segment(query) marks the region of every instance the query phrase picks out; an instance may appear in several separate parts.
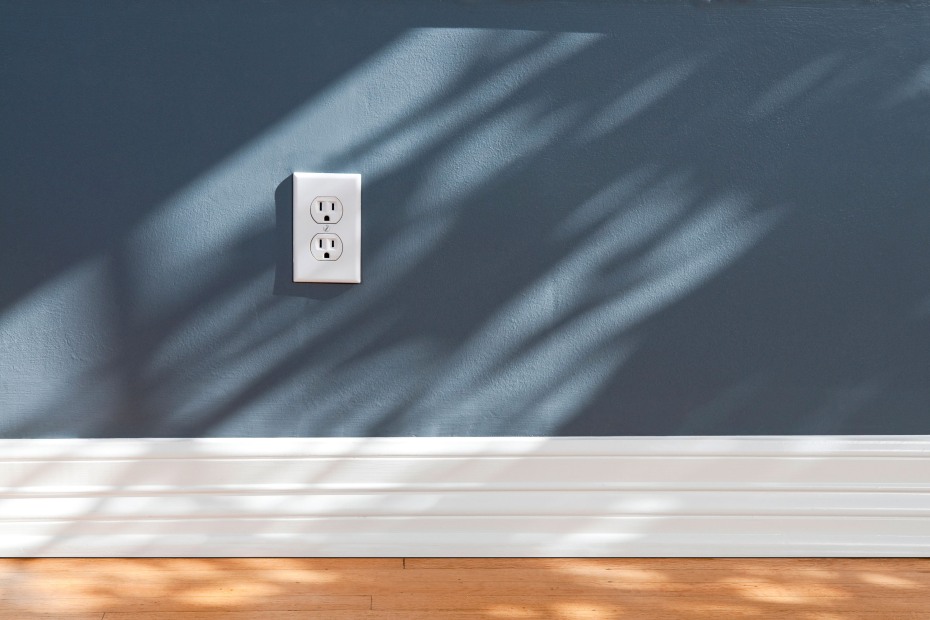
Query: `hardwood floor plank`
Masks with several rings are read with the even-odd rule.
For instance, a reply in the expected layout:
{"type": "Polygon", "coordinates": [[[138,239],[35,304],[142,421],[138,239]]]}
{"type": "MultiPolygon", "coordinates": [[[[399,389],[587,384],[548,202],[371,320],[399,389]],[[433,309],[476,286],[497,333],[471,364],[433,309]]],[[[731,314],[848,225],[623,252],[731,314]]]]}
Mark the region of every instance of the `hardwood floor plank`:
{"type": "MultiPolygon", "coordinates": [[[[583,611],[573,613],[569,610],[562,610],[557,614],[542,612],[527,612],[512,616],[490,615],[484,612],[436,611],[425,612],[409,611],[394,612],[390,611],[326,611],[313,613],[312,620],[475,620],[493,618],[515,618],[531,620],[681,620],[688,617],[678,612],[612,612],[606,615],[593,616],[583,611]]],[[[253,612],[196,612],[166,613],[156,612],[152,613],[108,613],[103,620],[257,620],[253,612]]],[[[795,611],[777,612],[762,616],[755,609],[743,612],[727,613],[728,618],[768,618],[780,620],[889,620],[885,613],[867,613],[845,612],[841,615],[829,612],[802,612],[795,611]]],[[[262,613],[260,620],[308,620],[307,612],[271,611],[262,613]]],[[[930,614],[914,614],[903,612],[895,614],[894,620],[928,620],[930,614]]]]}
{"type": "Polygon", "coordinates": [[[812,597],[923,597],[930,589],[930,573],[909,572],[889,576],[872,572],[837,572],[823,574],[810,569],[800,572],[768,574],[757,572],[748,574],[717,571],[623,571],[579,571],[531,569],[495,569],[491,571],[461,569],[411,570],[376,570],[184,572],[158,572],[141,579],[138,573],[103,574],[91,572],[36,574],[0,577],[1,598],[72,598],[102,596],[133,598],[158,597],[169,591],[176,596],[261,596],[382,594],[440,595],[444,594],[501,595],[520,592],[526,595],[587,594],[662,594],[696,595],[709,594],[758,596],[763,592],[769,594],[802,592],[812,597]]]}
{"type": "Polygon", "coordinates": [[[736,571],[750,569],[773,570],[794,570],[800,568],[810,568],[836,570],[859,570],[865,567],[877,568],[892,567],[896,570],[930,571],[930,558],[405,558],[405,569],[480,569],[484,570],[509,568],[538,569],[549,569],[571,567],[580,565],[610,569],[647,569],[719,570],[736,571]]]}
{"type": "Polygon", "coordinates": [[[274,558],[223,558],[83,559],[0,559],[0,620],[41,618],[61,620],[300,620],[397,620],[554,619],[719,620],[723,618],[777,618],[807,620],[930,620],[930,559],[702,558],[515,559],[503,558],[438,559],[274,558]]]}
{"type": "Polygon", "coordinates": [[[530,613],[545,614],[578,613],[605,614],[635,613],[639,614],[664,612],[690,618],[732,616],[737,613],[755,613],[762,617],[771,612],[801,611],[827,613],[866,612],[892,614],[896,617],[901,612],[930,614],[930,605],[925,598],[830,598],[778,593],[756,597],[723,595],[709,596],[613,596],[593,595],[571,596],[526,596],[522,594],[506,596],[421,596],[385,595],[372,597],[372,609],[389,611],[412,610],[428,611],[433,610],[480,611],[493,615],[530,613]]]}
{"type": "MultiPolygon", "coordinates": [[[[482,612],[382,612],[370,611],[330,611],[314,612],[312,620],[476,620],[489,617],[482,612]]],[[[107,613],[104,620],[257,620],[254,612],[173,612],[169,613],[156,612],[152,613],[107,613]]],[[[267,611],[262,614],[260,620],[307,620],[307,612],[283,611],[267,611]]]]}
{"type": "Polygon", "coordinates": [[[339,588],[342,583],[371,583],[376,585],[406,583],[416,584],[460,580],[476,582],[533,581],[543,578],[562,581],[573,580],[592,585],[674,583],[722,583],[795,582],[803,579],[806,583],[859,585],[867,588],[871,585],[903,589],[930,585],[930,571],[910,570],[873,562],[859,564],[859,569],[844,568],[836,569],[825,560],[823,567],[734,567],[730,569],[668,568],[659,563],[640,568],[627,568],[592,564],[584,560],[551,568],[447,568],[443,569],[334,567],[254,569],[237,567],[224,561],[216,561],[212,564],[198,564],[190,569],[158,567],[155,571],[145,564],[128,565],[76,566],[70,571],[32,567],[19,570],[8,569],[0,571],[0,587],[35,579],[58,586],[86,583],[98,584],[103,579],[113,587],[126,583],[137,584],[141,576],[154,586],[191,583],[253,583],[257,581],[286,584],[314,584],[339,588]]]}
{"type": "Polygon", "coordinates": [[[59,571],[71,572],[76,570],[85,571],[103,570],[116,572],[125,571],[174,571],[195,572],[199,571],[280,570],[344,570],[348,569],[367,570],[403,569],[404,558],[0,558],[0,574],[7,572],[20,572],[25,569],[48,572],[59,571]]]}
{"type": "Polygon", "coordinates": [[[225,612],[247,611],[262,612],[268,610],[297,611],[348,610],[370,610],[371,600],[368,595],[314,595],[275,597],[254,597],[218,596],[198,597],[173,594],[167,591],[162,597],[142,598],[115,596],[93,596],[70,598],[8,599],[0,600],[0,607],[3,611],[18,609],[29,611],[41,610],[47,612],[60,614],[79,612],[99,614],[113,612],[200,612],[204,611],[225,612]]]}
{"type": "Polygon", "coordinates": [[[15,611],[0,611],[0,620],[102,620],[104,613],[100,612],[80,613],[71,613],[49,612],[22,610],[15,611]]]}

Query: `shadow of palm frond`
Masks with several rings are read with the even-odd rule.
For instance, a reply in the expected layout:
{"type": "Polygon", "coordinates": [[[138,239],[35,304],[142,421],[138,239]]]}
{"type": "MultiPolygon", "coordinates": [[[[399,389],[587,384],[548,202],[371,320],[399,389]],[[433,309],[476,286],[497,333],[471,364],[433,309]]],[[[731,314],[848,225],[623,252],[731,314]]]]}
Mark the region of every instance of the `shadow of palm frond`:
{"type": "MultiPolygon", "coordinates": [[[[924,76],[929,50],[921,32],[922,6],[911,19],[899,8],[875,5],[841,13],[827,7],[810,8],[800,23],[786,4],[762,8],[568,4],[539,17],[527,6],[430,9],[412,3],[389,17],[374,8],[345,40],[354,53],[332,66],[302,51],[286,116],[256,115],[248,138],[209,157],[213,168],[179,165],[124,223],[90,269],[85,324],[65,350],[77,363],[52,392],[21,401],[6,434],[112,436],[351,435],[599,435],[908,432],[919,430],[926,404],[927,324],[913,317],[930,288],[924,244],[930,221],[921,205],[927,135],[924,76]],[[293,284],[289,276],[289,171],[357,170],[365,174],[364,283],[359,287],[293,284]]],[[[279,20],[249,29],[246,17],[223,17],[275,49],[300,50],[293,29],[279,20]]],[[[8,342],[55,319],[54,314],[8,325],[8,342]]],[[[62,264],[91,254],[89,247],[57,256],[62,264]]],[[[59,291],[59,304],[87,298],[59,291]]]]}

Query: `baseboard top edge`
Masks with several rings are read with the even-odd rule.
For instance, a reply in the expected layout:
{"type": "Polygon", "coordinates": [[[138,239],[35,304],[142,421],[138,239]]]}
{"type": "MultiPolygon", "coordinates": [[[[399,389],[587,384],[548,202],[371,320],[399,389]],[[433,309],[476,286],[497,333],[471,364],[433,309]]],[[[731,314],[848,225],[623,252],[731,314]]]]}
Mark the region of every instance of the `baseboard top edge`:
{"type": "Polygon", "coordinates": [[[141,438],[134,439],[92,438],[0,439],[0,461],[48,459],[56,460],[85,459],[249,458],[396,457],[503,457],[604,456],[804,456],[817,457],[840,456],[867,456],[930,457],[930,435],[819,436],[548,437],[457,437],[307,438],[285,437],[251,438],[141,438]]]}

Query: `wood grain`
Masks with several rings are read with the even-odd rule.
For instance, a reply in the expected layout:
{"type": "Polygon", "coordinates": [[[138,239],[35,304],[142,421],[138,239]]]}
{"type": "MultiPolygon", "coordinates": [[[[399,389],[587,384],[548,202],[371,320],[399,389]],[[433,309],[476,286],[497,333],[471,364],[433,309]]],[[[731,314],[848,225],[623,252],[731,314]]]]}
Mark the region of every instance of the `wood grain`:
{"type": "Polygon", "coordinates": [[[0,559],[0,620],[51,618],[70,620],[294,620],[311,617],[317,620],[473,620],[478,618],[641,619],[797,618],[803,620],[877,619],[930,620],[930,559],[788,559],[612,558],[590,559],[556,558],[376,558],[163,558],[141,559],[97,558],[47,558],[43,559],[0,559]]]}

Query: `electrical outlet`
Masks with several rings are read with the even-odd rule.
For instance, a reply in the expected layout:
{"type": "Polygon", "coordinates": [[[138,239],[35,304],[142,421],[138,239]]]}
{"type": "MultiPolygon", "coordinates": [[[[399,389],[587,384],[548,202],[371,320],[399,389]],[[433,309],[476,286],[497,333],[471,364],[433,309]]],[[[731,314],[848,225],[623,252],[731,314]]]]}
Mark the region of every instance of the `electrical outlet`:
{"type": "Polygon", "coordinates": [[[335,174],[296,172],[293,176],[293,282],[361,283],[361,174],[335,174]]]}

